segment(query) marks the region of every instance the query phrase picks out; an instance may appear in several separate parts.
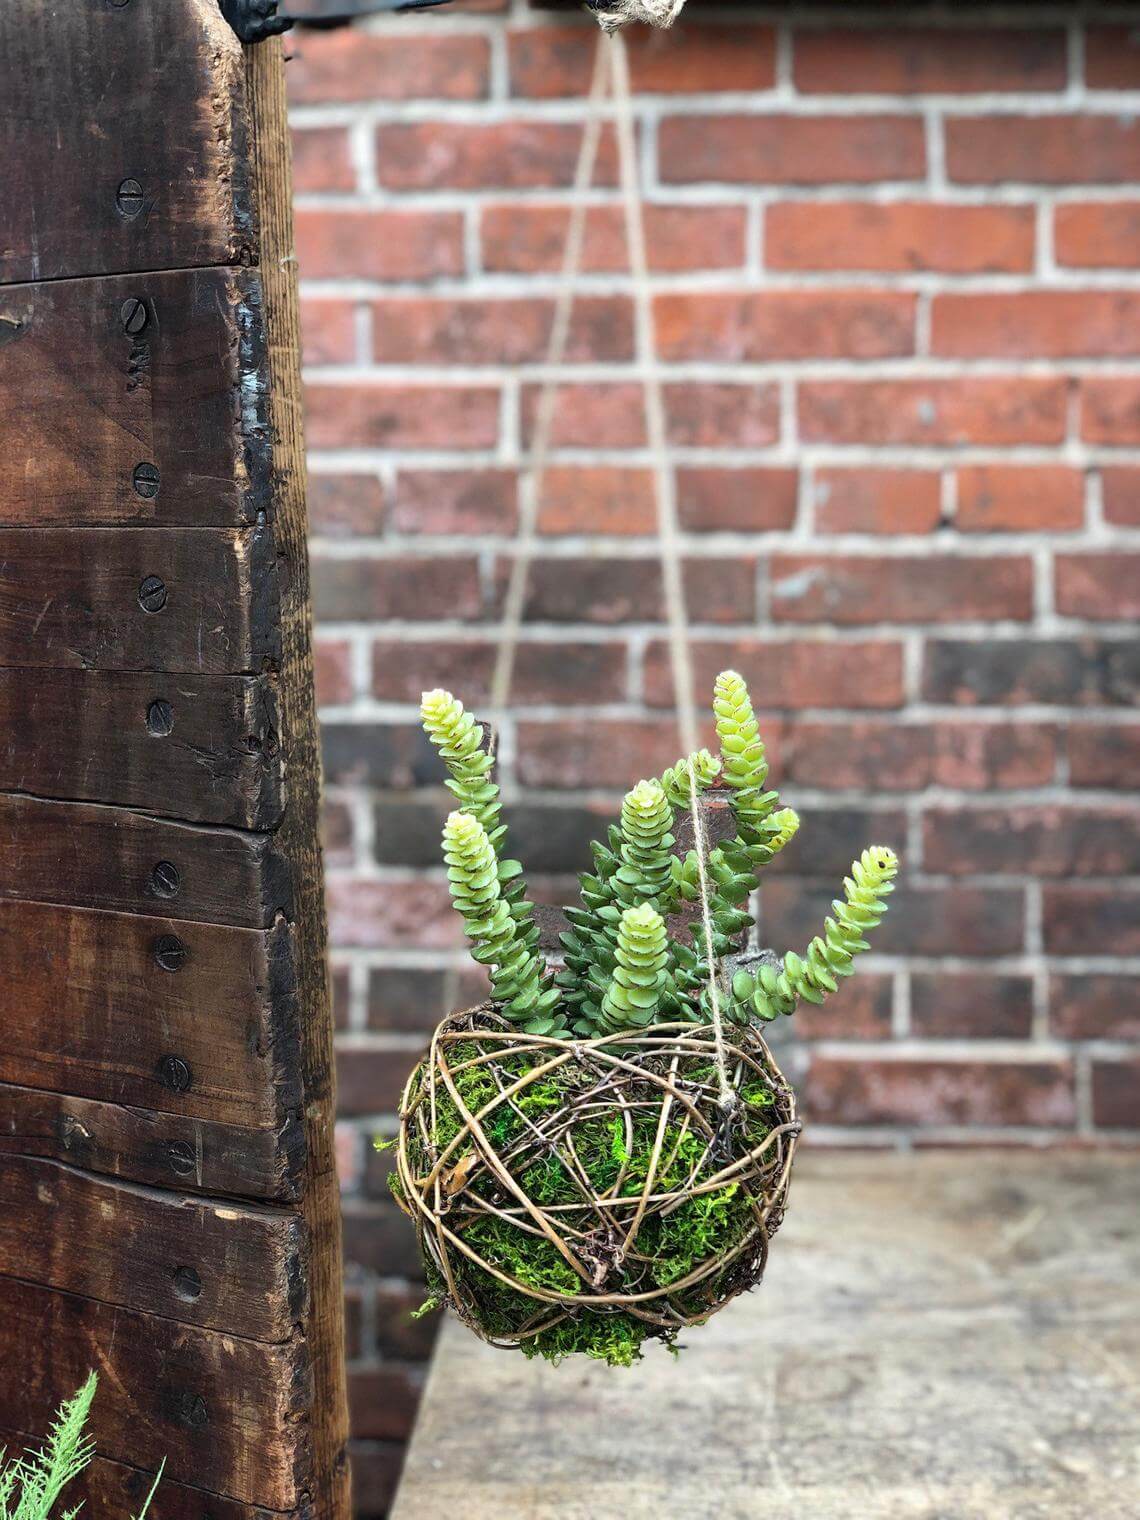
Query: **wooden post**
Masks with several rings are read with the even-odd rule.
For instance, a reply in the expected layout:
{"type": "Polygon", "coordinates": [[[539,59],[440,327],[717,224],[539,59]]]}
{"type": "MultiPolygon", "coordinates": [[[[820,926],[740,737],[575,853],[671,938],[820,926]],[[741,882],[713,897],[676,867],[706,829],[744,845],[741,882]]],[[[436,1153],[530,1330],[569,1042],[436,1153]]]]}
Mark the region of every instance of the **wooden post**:
{"type": "Polygon", "coordinates": [[[7,177],[0,232],[0,786],[0,1445],[23,1446],[92,1367],[101,1375],[93,1427],[100,1454],[85,1483],[91,1513],[130,1514],[164,1458],[156,1520],[345,1519],[349,1512],[331,1027],[317,824],[320,780],[310,644],[304,472],[288,155],[280,45],[242,50],[212,0],[72,0],[65,6],[9,0],[0,9],[0,155],[7,177]]]}

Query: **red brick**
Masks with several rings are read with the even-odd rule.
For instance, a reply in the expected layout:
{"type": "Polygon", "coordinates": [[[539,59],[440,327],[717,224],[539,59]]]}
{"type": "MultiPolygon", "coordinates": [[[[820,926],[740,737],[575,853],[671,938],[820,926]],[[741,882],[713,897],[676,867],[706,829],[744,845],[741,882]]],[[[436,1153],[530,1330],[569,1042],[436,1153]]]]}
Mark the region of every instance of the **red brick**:
{"type": "Polygon", "coordinates": [[[856,722],[799,720],[790,728],[782,752],[782,774],[785,781],[816,788],[860,790],[872,776],[878,789],[914,791],[936,786],[975,790],[1045,786],[1054,779],[1057,742],[1054,730],[1035,724],[947,722],[901,724],[895,721],[862,720],[856,722]]]}
{"type": "Polygon", "coordinates": [[[1140,466],[1112,466],[1101,469],[1103,505],[1105,520],[1110,523],[1123,526],[1140,526],[1140,466]]]}
{"type": "Polygon", "coordinates": [[[1086,637],[1076,639],[927,640],[923,690],[926,700],[963,705],[1026,704],[1078,705],[1133,704],[1140,700],[1140,640],[1099,640],[1086,637]]]}
{"type": "Polygon", "coordinates": [[[714,292],[659,295],[654,302],[657,346],[660,356],[668,361],[689,359],[762,362],[780,359],[819,358],[878,358],[904,356],[914,352],[916,297],[908,293],[816,290],[737,294],[714,292]]]}
{"type": "MultiPolygon", "coordinates": [[[[904,861],[902,884],[891,900],[890,910],[874,934],[875,952],[912,956],[993,956],[1019,953],[1024,947],[1024,894],[1021,888],[1002,886],[979,887],[957,882],[950,886],[929,886],[907,873],[904,861]]],[[[806,945],[830,912],[838,883],[832,878],[812,882],[768,876],[763,889],[763,937],[773,946],[806,945]]]]}
{"type": "Polygon", "coordinates": [[[1080,528],[1084,521],[1084,479],[1081,471],[1062,466],[980,465],[961,467],[957,473],[957,511],[954,524],[962,532],[1013,531],[1021,532],[1066,531],[1080,528]]]}
{"type": "MultiPolygon", "coordinates": [[[[737,668],[750,680],[758,701],[765,710],[836,707],[881,709],[899,707],[902,702],[902,669],[901,646],[893,641],[873,640],[845,643],[805,640],[793,642],[753,639],[736,642],[694,642],[693,650],[698,700],[706,706],[717,674],[725,668],[737,668]]],[[[673,692],[667,644],[655,641],[647,648],[644,673],[645,701],[651,706],[672,706],[673,692]]]]}
{"type": "MultiPolygon", "coordinates": [[[[644,447],[646,439],[644,391],[640,382],[561,383],[555,401],[551,441],[554,447],[615,449],[644,447]]],[[[527,445],[532,441],[533,425],[540,387],[530,384],[522,386],[521,405],[521,431],[527,445]]],[[[776,415],[777,404],[774,394],[769,409],[776,415]]]]}
{"type": "MultiPolygon", "coordinates": [[[[573,122],[515,121],[487,123],[439,121],[385,124],[376,129],[377,173],[382,186],[406,190],[447,188],[504,190],[571,186],[574,179],[583,127],[573,122]]],[[[594,184],[614,184],[616,161],[612,133],[605,132],[601,141],[594,184]]]]}
{"type": "Polygon", "coordinates": [[[337,1043],[337,1093],[339,1113],[344,1116],[371,1114],[394,1110],[398,1106],[411,1062],[406,1051],[380,1048],[373,1043],[362,1045],[360,1036],[348,1036],[337,1043]]]}
{"type": "Polygon", "coordinates": [[[382,36],[349,29],[316,36],[307,33],[291,50],[290,66],[286,72],[291,105],[361,101],[424,99],[473,100],[487,97],[489,83],[490,51],[489,38],[468,34],[430,34],[425,30],[410,38],[405,34],[382,36]],[[409,67],[411,53],[415,66],[409,67]]]}
{"type": "Polygon", "coordinates": [[[492,468],[463,470],[401,470],[397,477],[392,514],[393,528],[403,534],[478,535],[514,535],[517,521],[517,477],[514,471],[492,468]]]}
{"type": "Polygon", "coordinates": [[[982,619],[1028,619],[1032,615],[1033,573],[1031,560],[1022,556],[978,559],[939,557],[873,557],[843,558],[773,555],[769,570],[771,614],[775,621],[805,621],[844,624],[891,622],[936,622],[982,619]]]}
{"type": "MultiPolygon", "coordinates": [[[[403,1442],[364,1442],[350,1441],[348,1447],[352,1477],[352,1492],[357,1520],[378,1520],[387,1516],[396,1493],[403,1465],[405,1446],[403,1442]]],[[[407,1222],[401,1214],[400,1220],[406,1228],[407,1222]]]]}
{"type": "Polygon", "coordinates": [[[361,1288],[356,1283],[346,1283],[344,1297],[345,1347],[347,1360],[352,1361],[360,1356],[362,1348],[362,1305],[361,1288]]]}
{"type": "Polygon", "coordinates": [[[1066,81],[1066,37],[1061,29],[942,28],[893,26],[882,30],[847,27],[840,29],[802,29],[795,32],[794,78],[797,89],[805,93],[876,94],[965,93],[1061,89],[1066,81]]]}
{"type": "MultiPolygon", "coordinates": [[[[626,653],[624,644],[524,641],[518,645],[512,688],[512,703],[517,706],[538,703],[595,705],[624,700],[626,685],[626,653]]],[[[457,692],[467,706],[488,700],[498,643],[489,640],[453,641],[436,638],[417,641],[380,639],[373,646],[373,693],[379,700],[418,703],[429,672],[431,682],[457,692]]]]}
{"type": "Polygon", "coordinates": [[[958,292],[936,296],[932,304],[932,352],[937,355],[967,357],[1034,358],[1040,357],[1127,356],[1140,352],[1140,292],[1101,290],[1035,290],[979,294],[958,292]]]}
{"type": "Polygon", "coordinates": [[[799,386],[799,417],[802,436],[808,441],[871,445],[898,444],[934,446],[1032,444],[1058,444],[1064,439],[1067,385],[1062,379],[1021,376],[1013,377],[974,376],[963,378],[919,380],[897,379],[810,381],[799,386]]]}
{"type": "Polygon", "coordinates": [[[308,501],[310,526],[313,533],[333,537],[375,536],[381,532],[384,524],[385,506],[383,487],[377,477],[368,475],[327,474],[310,471],[308,477],[308,501]]]}
{"type": "Polygon", "coordinates": [[[350,985],[349,968],[335,965],[330,968],[331,995],[334,1023],[334,1027],[338,1032],[348,1028],[349,1017],[350,985]]]}
{"type": "Polygon", "coordinates": [[[792,528],[795,519],[798,482],[796,469],[772,467],[693,467],[678,469],[676,475],[678,515],[682,527],[691,532],[735,531],[746,532],[774,531],[792,528]]]}
{"type": "Polygon", "coordinates": [[[373,880],[330,873],[327,884],[330,942],[336,947],[389,948],[456,948],[462,944],[462,928],[450,900],[445,882],[409,874],[396,879],[373,880]]]}
{"type": "Polygon", "coordinates": [[[979,973],[919,973],[911,979],[911,1016],[913,1033],[920,1038],[974,1039],[979,1038],[1028,1038],[1032,1031],[1033,1009],[1033,985],[1030,977],[979,973]]]}
{"type": "Polygon", "coordinates": [[[1049,981],[1050,1030],[1055,1036],[1065,1039],[1124,1039],[1140,1040],[1140,978],[1134,975],[1088,974],[1054,974],[1049,981]]]}
{"type": "Polygon", "coordinates": [[[1130,375],[1109,376],[1086,376],[1078,383],[1081,402],[1081,436],[1087,442],[1106,445],[1135,445],[1140,443],[1140,378],[1130,375]]]}
{"type": "Polygon", "coordinates": [[[682,748],[674,719],[612,720],[601,719],[519,723],[516,748],[519,780],[525,786],[554,789],[611,789],[624,793],[637,777],[656,776],[673,763],[682,748]]]}
{"type": "Polygon", "coordinates": [[[387,1276],[401,1276],[419,1280],[423,1278],[423,1268],[413,1229],[409,1229],[409,1220],[392,1202],[384,1204],[368,1203],[346,1200],[342,1213],[345,1262],[368,1267],[387,1276]]]}
{"type": "Polygon", "coordinates": [[[1091,1068],[1092,1117],[1095,1125],[1108,1128],[1140,1129],[1140,1056],[1113,1059],[1108,1058],[1093,1060],[1091,1068]]]}
{"type": "Polygon", "coordinates": [[[1062,265],[1085,268],[1140,268],[1140,201],[1119,202],[1085,202],[1060,204],[1054,210],[1054,244],[1056,261],[1062,265]]]}
{"type": "Polygon", "coordinates": [[[355,315],[354,305],[351,301],[305,297],[300,302],[303,362],[311,366],[346,364],[352,364],[356,358],[355,315]]]}
{"type": "MultiPolygon", "coordinates": [[[[544,360],[548,352],[555,305],[552,299],[456,299],[393,297],[372,305],[376,362],[474,366],[486,364],[513,365],[544,360]]],[[[566,357],[569,362],[628,360],[633,357],[633,316],[630,298],[623,296],[578,296],[573,308],[566,357]]]]}
{"type": "MultiPolygon", "coordinates": [[[[746,210],[741,206],[644,206],[644,217],[649,264],[656,273],[741,267],[745,258],[746,210]]],[[[566,206],[512,204],[485,208],[481,224],[483,268],[493,272],[539,273],[561,271],[571,215],[566,206]]],[[[587,273],[625,272],[629,267],[624,212],[620,206],[592,206],[587,213],[581,267],[587,273]]]]}
{"type": "MultiPolygon", "coordinates": [[[[637,93],[694,93],[767,90],[775,83],[775,37],[771,28],[739,23],[730,26],[693,24],[671,33],[642,30],[631,33],[628,48],[632,89],[637,93]]],[[[590,87],[597,44],[593,31],[578,27],[529,29],[511,32],[508,38],[511,94],[519,97],[555,98],[586,94],[590,87]]]]}
{"type": "Polygon", "coordinates": [[[958,274],[1031,271],[1034,263],[1035,215],[1032,206],[974,206],[913,202],[787,202],[771,205],[765,213],[764,256],[769,269],[860,270],[888,272],[935,271],[958,274]]]}
{"type": "Polygon", "coordinates": [[[919,116],[888,114],[844,116],[746,115],[725,114],[666,117],[659,127],[660,179],[665,183],[700,182],[758,184],[826,184],[834,182],[869,183],[882,180],[920,179],[926,168],[923,124],[919,116]]]}
{"type": "Polygon", "coordinates": [[[483,449],[494,447],[498,440],[500,395],[495,386],[364,384],[357,382],[350,386],[308,385],[305,395],[306,436],[310,448],[483,449]]]}
{"type": "Polygon", "coordinates": [[[352,701],[353,685],[351,670],[351,647],[346,641],[318,638],[314,646],[315,673],[317,700],[320,705],[338,705],[352,701]]]}
{"type": "Polygon", "coordinates": [[[422,1372],[400,1364],[386,1363],[380,1367],[352,1369],[348,1377],[348,1386],[351,1434],[356,1438],[395,1440],[405,1440],[410,1436],[422,1388],[422,1372]]]}
{"type": "Polygon", "coordinates": [[[1047,952],[1062,955],[1140,955],[1140,892],[1115,882],[1108,886],[1046,885],[1043,895],[1044,944],[1047,952]]]}
{"type": "Polygon", "coordinates": [[[679,447],[704,448],[730,447],[743,448],[760,448],[779,442],[779,393],[777,385],[677,381],[664,386],[669,441],[679,447]]]}
{"type": "Polygon", "coordinates": [[[1067,736],[1070,782],[1074,787],[1133,790],[1140,772],[1140,724],[1075,723],[1069,726],[1067,736]]]}
{"type": "Polygon", "coordinates": [[[1091,88],[1134,91],[1140,81],[1140,31],[1134,26],[1089,26],[1085,33],[1085,81],[1091,88]]]}
{"type": "Polygon", "coordinates": [[[936,471],[872,468],[855,469],[817,469],[814,474],[813,491],[816,530],[832,533],[858,533],[897,534],[930,533],[938,527],[941,519],[941,479],[936,471]]]}
{"type": "Polygon", "coordinates": [[[292,169],[294,190],[298,193],[327,192],[351,190],[356,187],[356,175],[351,161],[347,131],[339,127],[315,127],[294,130],[292,134],[292,169]]]}
{"type": "Polygon", "coordinates": [[[957,182],[990,184],[1011,181],[1046,184],[1126,182],[1140,178],[1140,119],[1131,114],[1082,115],[1075,113],[1024,115],[1002,113],[998,115],[948,118],[945,124],[947,165],[950,178],[957,182]]]}
{"type": "Polygon", "coordinates": [[[351,864],[354,857],[354,836],[351,812],[345,804],[333,801],[326,797],[321,802],[321,843],[325,861],[330,864],[351,864]]]}
{"type": "Polygon", "coordinates": [[[655,499],[652,474],[649,470],[604,466],[551,466],[545,473],[542,484],[538,531],[547,535],[588,534],[631,536],[653,534],[656,528],[655,499]]]}
{"type": "Polygon", "coordinates": [[[924,815],[924,863],[927,870],[940,874],[1032,875],[1054,877],[1130,874],[1140,872],[1140,808],[1059,806],[1051,804],[993,807],[934,808],[924,815]]]}
{"type": "MultiPolygon", "coordinates": [[[[539,559],[532,561],[524,616],[526,620],[607,624],[664,620],[660,560],[573,558],[539,559]]],[[[701,622],[724,623],[749,622],[755,618],[755,559],[738,555],[728,559],[692,559],[684,567],[684,582],[690,608],[700,609],[701,622]]],[[[498,574],[500,591],[506,582],[506,567],[500,563],[498,574]]]]}
{"type": "Polygon", "coordinates": [[[316,617],[334,621],[365,621],[412,620],[479,617],[482,607],[477,560],[470,555],[439,558],[388,555],[381,557],[327,558],[315,555],[312,566],[313,605],[316,617]]]}
{"type": "Polygon", "coordinates": [[[1011,1061],[904,1059],[874,1061],[855,1057],[814,1057],[809,1068],[805,1104],[809,1118],[815,1123],[1001,1126],[1070,1126],[1076,1121],[1072,1063],[1063,1060],[1011,1061]]]}
{"type": "Polygon", "coordinates": [[[1124,620],[1140,617],[1140,554],[1117,551],[1098,554],[1058,555],[1055,561],[1056,606],[1060,614],[1088,619],[1124,620]]]}
{"type": "Polygon", "coordinates": [[[805,1042],[837,1039],[850,1040],[882,1040],[890,1037],[893,994],[893,980],[890,975],[861,970],[859,975],[843,983],[824,1005],[803,1009],[796,1033],[798,1038],[805,1042]]]}
{"type": "MultiPolygon", "coordinates": [[[[485,983],[472,996],[467,988],[472,976],[453,967],[444,967],[436,963],[429,969],[385,966],[371,973],[368,988],[367,1021],[370,1029],[387,1031],[429,1033],[452,1004],[457,1007],[471,1006],[484,996],[485,983]]],[[[472,962],[472,970],[476,977],[483,978],[484,972],[472,962]]]]}
{"type": "Polygon", "coordinates": [[[464,271],[463,214],[457,211],[349,209],[337,208],[298,208],[295,214],[296,243],[301,275],[308,279],[352,278],[385,281],[425,281],[464,271]]]}
{"type": "Polygon", "coordinates": [[[375,1290],[373,1311],[378,1350],[382,1357],[425,1362],[430,1355],[437,1335],[438,1323],[434,1318],[416,1319],[412,1317],[424,1300],[423,1293],[414,1289],[386,1285],[375,1290]]]}

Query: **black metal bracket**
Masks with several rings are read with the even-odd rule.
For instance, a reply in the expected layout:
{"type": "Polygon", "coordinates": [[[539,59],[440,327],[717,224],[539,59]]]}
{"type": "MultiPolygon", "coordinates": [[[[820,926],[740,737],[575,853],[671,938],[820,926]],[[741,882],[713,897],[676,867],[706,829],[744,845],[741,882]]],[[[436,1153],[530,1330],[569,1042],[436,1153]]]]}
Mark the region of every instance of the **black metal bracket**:
{"type": "Polygon", "coordinates": [[[359,6],[350,6],[326,13],[295,15],[278,11],[279,0],[217,0],[222,14],[242,43],[257,43],[271,36],[280,34],[296,26],[314,29],[331,29],[351,24],[355,20],[377,14],[419,10],[443,4],[448,0],[368,0],[359,6]]]}

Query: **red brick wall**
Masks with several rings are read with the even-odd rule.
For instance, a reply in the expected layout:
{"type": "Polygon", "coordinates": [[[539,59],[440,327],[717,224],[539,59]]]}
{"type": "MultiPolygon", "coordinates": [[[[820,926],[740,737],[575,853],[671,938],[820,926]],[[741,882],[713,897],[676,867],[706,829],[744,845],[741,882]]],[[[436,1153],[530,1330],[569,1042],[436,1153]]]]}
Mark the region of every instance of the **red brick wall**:
{"type": "MultiPolygon", "coordinates": [[[[811,10],[693,4],[674,36],[631,39],[657,312],[701,682],[729,662],[748,674],[764,714],[777,779],[807,823],[763,894],[765,938],[781,948],[807,940],[852,854],[872,837],[900,848],[905,874],[891,914],[859,979],[823,1011],[805,1010],[782,1036],[817,1141],[1122,1143],[1140,1130],[1140,817],[1134,791],[1140,763],[1140,362],[1140,34],[1073,5],[987,25],[987,6],[965,9],[954,29],[923,23],[918,8],[853,7],[843,30],[811,10]]],[[[590,24],[495,2],[292,44],[321,692],[327,745],[329,885],[341,1036],[342,1137],[359,1486],[365,1513],[382,1509],[431,1331],[406,1320],[415,1251],[365,1139],[386,1127],[408,1064],[447,1003],[473,994],[436,854],[445,798],[414,719],[420,687],[444,683],[475,704],[484,698],[525,450],[551,313],[595,36],[590,24]]],[[[575,320],[507,745],[514,843],[544,892],[562,892],[590,834],[629,784],[675,758],[648,473],[612,137],[604,139],[575,320]]]]}

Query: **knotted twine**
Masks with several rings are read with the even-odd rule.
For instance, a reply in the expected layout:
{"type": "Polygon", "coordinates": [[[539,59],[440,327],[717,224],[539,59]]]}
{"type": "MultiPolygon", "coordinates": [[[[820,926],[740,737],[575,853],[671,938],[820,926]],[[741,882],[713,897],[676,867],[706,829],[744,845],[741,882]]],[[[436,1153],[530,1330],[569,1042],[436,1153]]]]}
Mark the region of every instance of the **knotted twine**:
{"type": "Polygon", "coordinates": [[[672,25],[682,10],[685,0],[609,0],[604,9],[596,9],[594,14],[603,31],[613,33],[630,22],[643,22],[658,28],[666,28],[672,25]]]}

